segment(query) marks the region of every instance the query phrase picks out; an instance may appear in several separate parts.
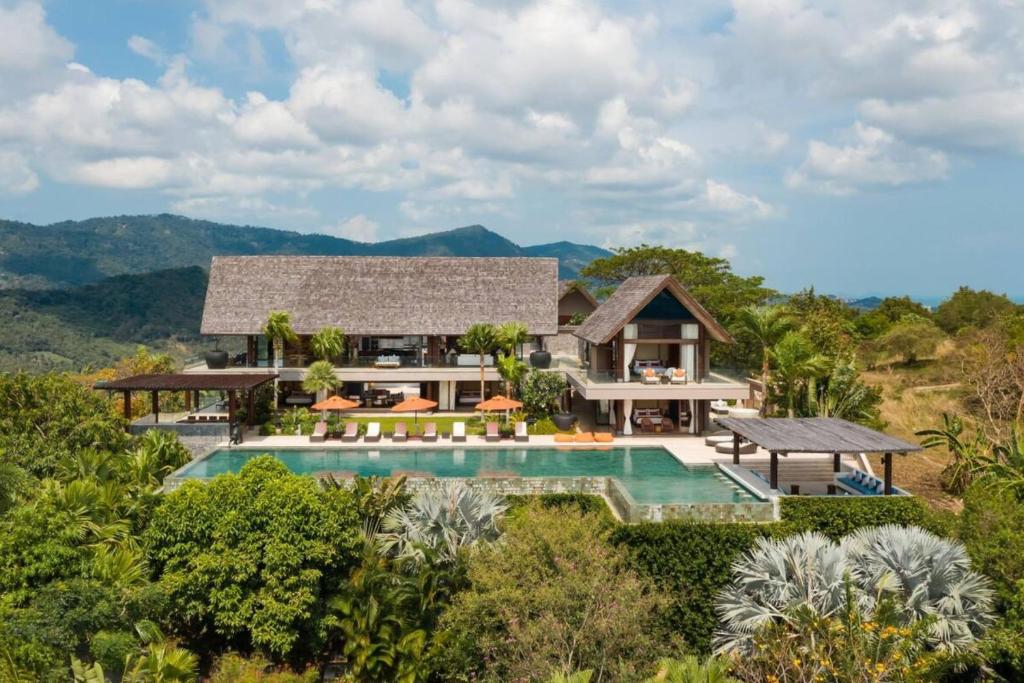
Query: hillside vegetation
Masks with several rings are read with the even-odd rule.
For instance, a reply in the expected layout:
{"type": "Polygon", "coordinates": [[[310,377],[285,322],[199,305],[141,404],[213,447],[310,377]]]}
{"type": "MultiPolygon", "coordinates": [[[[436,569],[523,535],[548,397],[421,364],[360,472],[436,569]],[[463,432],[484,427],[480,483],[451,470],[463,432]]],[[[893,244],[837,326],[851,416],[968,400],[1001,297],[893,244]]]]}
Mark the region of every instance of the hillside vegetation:
{"type": "Polygon", "coordinates": [[[564,243],[522,247],[480,225],[402,239],[369,243],[316,234],[307,234],[250,226],[229,225],[166,214],[146,216],[121,216],[62,222],[44,226],[0,220],[0,288],[35,289],[71,287],[96,282],[110,276],[192,266],[209,267],[212,256],[280,254],[311,255],[472,256],[551,256],[561,258],[561,277],[574,278],[582,265],[609,252],[597,247],[564,243]]]}

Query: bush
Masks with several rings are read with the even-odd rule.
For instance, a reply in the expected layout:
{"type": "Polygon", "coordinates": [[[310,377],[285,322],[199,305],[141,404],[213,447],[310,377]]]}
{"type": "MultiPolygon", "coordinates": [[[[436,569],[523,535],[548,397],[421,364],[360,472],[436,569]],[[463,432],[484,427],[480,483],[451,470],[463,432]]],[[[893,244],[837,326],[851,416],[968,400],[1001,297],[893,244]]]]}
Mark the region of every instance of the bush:
{"type": "Polygon", "coordinates": [[[105,672],[115,675],[122,672],[127,657],[136,654],[140,648],[140,643],[132,633],[125,631],[100,631],[94,636],[90,645],[90,651],[95,661],[99,663],[105,672]]]}
{"type": "Polygon", "coordinates": [[[893,524],[904,526],[918,526],[931,530],[935,528],[935,523],[925,503],[915,497],[902,496],[880,497],[835,496],[831,497],[780,497],[780,512],[782,521],[794,532],[817,531],[835,540],[861,528],[893,524]]]}
{"type": "Polygon", "coordinates": [[[325,596],[336,589],[360,556],[359,517],[350,491],[322,488],[315,479],[291,474],[283,464],[268,456],[260,456],[247,463],[238,474],[221,475],[207,483],[190,481],[164,498],[143,538],[149,560],[174,605],[173,617],[175,629],[206,647],[226,644],[259,649],[279,659],[319,653],[326,627],[324,611],[325,596]]]}
{"type": "Polygon", "coordinates": [[[717,593],[730,582],[732,563],[743,553],[752,548],[756,540],[779,529],[779,525],[729,524],[695,523],[682,521],[617,526],[609,540],[628,549],[634,567],[653,579],[663,593],[672,597],[660,616],[672,632],[679,634],[690,648],[705,653],[710,652],[712,637],[718,624],[714,606],[717,593]]]}
{"type": "Polygon", "coordinates": [[[528,433],[532,435],[552,435],[560,432],[550,417],[545,417],[529,425],[528,426],[528,433]]]}
{"type": "Polygon", "coordinates": [[[548,416],[559,408],[561,397],[568,386],[567,382],[563,374],[558,372],[548,372],[534,369],[527,376],[523,383],[521,395],[525,413],[538,419],[548,416]]]}
{"type": "Polygon", "coordinates": [[[610,522],[615,522],[614,516],[602,496],[580,493],[547,493],[535,495],[509,495],[505,497],[510,514],[528,510],[529,506],[535,503],[546,509],[561,510],[583,514],[589,514],[605,518],[610,522]]]}
{"type": "Polygon", "coordinates": [[[443,636],[448,638],[441,680],[546,680],[554,670],[566,675],[576,670],[592,669],[597,680],[633,680],[670,648],[656,616],[665,605],[665,599],[649,581],[630,568],[625,552],[607,543],[607,528],[597,516],[575,514],[563,509],[545,509],[537,503],[510,519],[501,543],[479,549],[468,560],[469,589],[457,594],[441,620],[443,636]]]}
{"type": "Polygon", "coordinates": [[[277,429],[274,423],[270,421],[260,424],[259,431],[259,435],[264,436],[274,435],[277,433],[277,429]]]}
{"type": "Polygon", "coordinates": [[[314,669],[310,669],[302,673],[295,673],[284,669],[274,668],[270,662],[260,655],[255,655],[247,659],[236,653],[227,653],[217,661],[210,674],[209,683],[316,683],[319,679],[319,673],[314,669]]]}

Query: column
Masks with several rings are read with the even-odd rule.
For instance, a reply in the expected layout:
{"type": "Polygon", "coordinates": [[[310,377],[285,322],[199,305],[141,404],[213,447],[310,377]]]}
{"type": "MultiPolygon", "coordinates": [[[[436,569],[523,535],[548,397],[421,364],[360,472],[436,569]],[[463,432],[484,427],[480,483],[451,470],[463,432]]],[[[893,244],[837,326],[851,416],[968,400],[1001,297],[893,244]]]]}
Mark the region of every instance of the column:
{"type": "Polygon", "coordinates": [[[159,392],[154,389],[151,393],[152,410],[154,418],[154,424],[159,424],[159,392]]]}
{"type": "Polygon", "coordinates": [[[228,420],[229,426],[234,423],[235,415],[235,402],[236,394],[235,390],[230,390],[227,392],[228,398],[228,420]]]}
{"type": "Polygon", "coordinates": [[[126,431],[130,431],[130,424],[132,419],[131,406],[131,391],[127,390],[122,391],[123,397],[123,414],[127,423],[125,427],[126,431]]]}
{"type": "Polygon", "coordinates": [[[253,427],[255,423],[255,417],[254,413],[255,405],[255,398],[256,388],[250,388],[248,392],[247,419],[247,424],[249,427],[253,427]]]}
{"type": "Polygon", "coordinates": [[[892,495],[892,453],[885,453],[883,457],[884,471],[884,495],[892,495]]]}
{"type": "Polygon", "coordinates": [[[741,438],[739,433],[733,432],[733,464],[740,465],[740,442],[741,438]]]}
{"type": "Polygon", "coordinates": [[[778,490],[778,452],[770,452],[770,488],[773,490],[778,490]]]}
{"type": "Polygon", "coordinates": [[[633,433],[631,415],[632,411],[633,399],[624,399],[623,404],[623,411],[624,423],[622,433],[626,436],[631,436],[633,433]]]}
{"type": "Polygon", "coordinates": [[[833,453],[833,472],[838,474],[841,470],[841,453],[833,453]]]}

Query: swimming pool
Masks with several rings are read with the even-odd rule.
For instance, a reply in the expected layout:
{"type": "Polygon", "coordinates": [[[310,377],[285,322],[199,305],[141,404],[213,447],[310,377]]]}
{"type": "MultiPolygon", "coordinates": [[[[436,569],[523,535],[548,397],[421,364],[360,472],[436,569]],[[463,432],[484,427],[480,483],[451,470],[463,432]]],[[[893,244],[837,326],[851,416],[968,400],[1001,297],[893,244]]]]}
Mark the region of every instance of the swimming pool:
{"type": "Polygon", "coordinates": [[[409,477],[454,477],[477,478],[527,477],[540,478],[602,477],[618,479],[636,503],[643,505],[677,503],[744,503],[757,502],[754,497],[712,465],[691,466],[682,464],[662,447],[619,447],[598,449],[515,448],[424,448],[293,449],[287,450],[219,449],[191,463],[175,474],[174,479],[211,478],[219,474],[238,471],[252,458],[267,452],[281,461],[292,471],[299,474],[334,473],[387,476],[403,474],[409,477]]]}

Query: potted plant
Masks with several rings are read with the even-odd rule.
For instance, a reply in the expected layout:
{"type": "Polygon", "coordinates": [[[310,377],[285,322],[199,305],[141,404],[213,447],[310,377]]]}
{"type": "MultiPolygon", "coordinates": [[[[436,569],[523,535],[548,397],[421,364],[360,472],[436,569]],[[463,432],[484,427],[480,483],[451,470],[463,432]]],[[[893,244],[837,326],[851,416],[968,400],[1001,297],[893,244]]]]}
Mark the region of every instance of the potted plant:
{"type": "Polygon", "coordinates": [[[529,355],[530,364],[533,368],[544,369],[549,369],[551,362],[551,353],[545,350],[535,350],[529,355]]]}
{"type": "Polygon", "coordinates": [[[207,368],[212,369],[223,369],[227,367],[229,357],[227,351],[215,349],[206,351],[204,355],[207,368]]]}
{"type": "Polygon", "coordinates": [[[556,427],[561,431],[570,431],[578,418],[572,413],[560,412],[552,415],[551,418],[556,427]]]}

